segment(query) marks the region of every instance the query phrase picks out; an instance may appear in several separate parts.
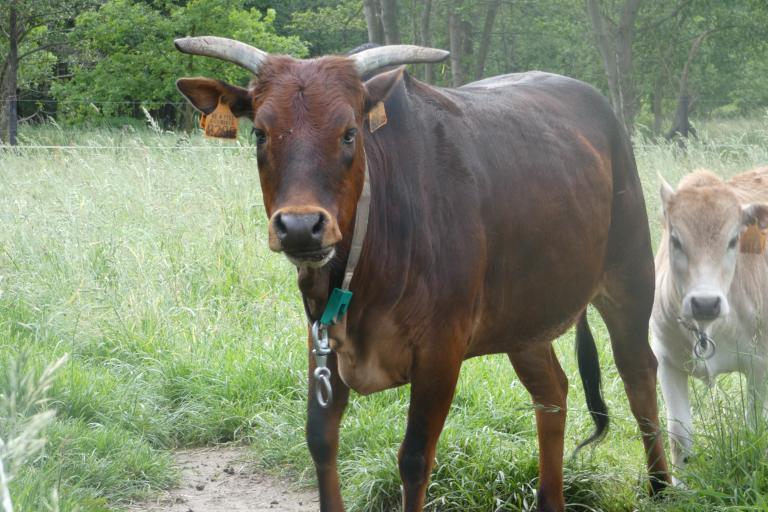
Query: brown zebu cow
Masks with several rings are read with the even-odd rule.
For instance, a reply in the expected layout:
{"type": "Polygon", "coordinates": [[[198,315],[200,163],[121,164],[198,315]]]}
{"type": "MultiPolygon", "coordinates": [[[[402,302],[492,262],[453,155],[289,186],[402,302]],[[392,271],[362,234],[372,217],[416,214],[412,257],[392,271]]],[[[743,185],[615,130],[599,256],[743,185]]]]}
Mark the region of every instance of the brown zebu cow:
{"type": "Polygon", "coordinates": [[[658,427],[656,393],[656,362],[647,338],[654,283],[654,267],[645,208],[630,143],[603,97],[586,84],[564,77],[538,72],[491,78],[452,90],[427,86],[397,68],[362,82],[359,76],[386,65],[443,60],[447,52],[413,47],[382,47],[347,57],[335,56],[304,60],[269,55],[237,42],[215,38],[188,38],[175,42],[181,51],[229,60],[250,69],[255,75],[248,90],[206,78],[180,78],[178,88],[201,112],[210,113],[220,100],[255,123],[258,165],[269,225],[270,247],[285,254],[298,268],[299,284],[311,321],[321,316],[332,289],[340,284],[351,243],[357,202],[364,185],[366,160],[372,194],[367,233],[351,286],[355,296],[344,320],[331,328],[333,352],[327,360],[332,374],[333,404],[326,410],[315,399],[314,360],[310,352],[307,442],[316,466],[322,511],[343,511],[336,466],[339,426],[350,388],[364,394],[408,383],[412,386],[406,433],[399,454],[404,511],[421,511],[439,437],[453,396],[462,360],[483,354],[506,353],[535,403],[540,453],[539,510],[564,510],[562,468],[567,382],[551,343],[578,320],[577,344],[584,385],[599,437],[608,423],[600,393],[598,357],[585,316],[586,305],[594,303],[607,323],[616,361],[635,416],[641,428],[654,493],[669,480],[658,427]],[[383,100],[388,123],[371,134],[367,114],[383,100]]]}

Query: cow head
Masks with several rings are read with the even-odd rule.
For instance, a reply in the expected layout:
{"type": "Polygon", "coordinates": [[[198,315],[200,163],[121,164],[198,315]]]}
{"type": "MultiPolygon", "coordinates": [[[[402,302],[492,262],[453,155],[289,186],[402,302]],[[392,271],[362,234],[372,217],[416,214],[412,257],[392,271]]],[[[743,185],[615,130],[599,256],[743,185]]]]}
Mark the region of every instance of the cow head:
{"type": "Polygon", "coordinates": [[[248,89],[207,78],[182,78],[177,81],[178,90],[202,113],[211,113],[220,102],[227,104],[236,116],[247,116],[253,121],[259,173],[266,212],[269,218],[269,246],[273,251],[282,252],[297,266],[322,267],[333,257],[336,245],[351,228],[357,203],[364,181],[363,122],[369,111],[386,97],[402,76],[402,68],[379,74],[364,83],[361,78],[364,74],[386,66],[416,62],[438,62],[448,55],[446,51],[404,45],[372,48],[348,57],[332,56],[308,60],[299,60],[284,56],[272,56],[239,42],[217,37],[182,38],[174,42],[180,51],[227,60],[249,69],[255,75],[248,89]]]}
{"type": "Polygon", "coordinates": [[[729,311],[728,293],[733,280],[739,255],[740,238],[749,225],[757,224],[761,230],[768,228],[768,204],[754,204],[742,205],[732,188],[715,175],[706,171],[698,171],[685,177],[676,191],[662,179],[660,190],[665,222],[664,239],[662,243],[668,249],[670,277],[677,291],[682,298],[682,317],[704,325],[727,315],[729,311]]]}

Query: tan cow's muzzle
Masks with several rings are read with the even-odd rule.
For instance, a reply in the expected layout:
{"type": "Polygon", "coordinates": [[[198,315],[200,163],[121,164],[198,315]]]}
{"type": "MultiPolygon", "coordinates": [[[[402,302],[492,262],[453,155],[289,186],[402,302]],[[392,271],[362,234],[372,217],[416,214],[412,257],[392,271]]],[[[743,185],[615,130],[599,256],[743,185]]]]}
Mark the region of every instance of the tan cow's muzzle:
{"type": "Polygon", "coordinates": [[[714,291],[698,291],[689,293],[683,298],[683,316],[700,322],[711,322],[728,314],[728,302],[726,297],[721,293],[714,291]]]}

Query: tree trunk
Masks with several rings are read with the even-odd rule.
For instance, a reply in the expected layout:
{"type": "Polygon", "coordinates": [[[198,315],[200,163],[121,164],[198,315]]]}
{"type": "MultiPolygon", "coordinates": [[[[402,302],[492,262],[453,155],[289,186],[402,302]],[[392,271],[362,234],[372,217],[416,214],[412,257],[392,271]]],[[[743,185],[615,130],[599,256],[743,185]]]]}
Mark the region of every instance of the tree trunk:
{"type": "Polygon", "coordinates": [[[689,120],[689,111],[690,97],[686,94],[678,97],[678,101],[673,125],[669,132],[665,136],[667,140],[670,140],[678,135],[679,135],[686,139],[691,131],[689,120]]]}
{"type": "Polygon", "coordinates": [[[398,9],[397,0],[381,0],[381,17],[384,33],[384,40],[387,45],[400,44],[400,35],[398,21],[398,9]]]}
{"type": "Polygon", "coordinates": [[[478,80],[482,78],[484,71],[486,62],[491,40],[493,26],[501,1],[499,0],[490,0],[487,6],[486,15],[478,53],[476,61],[475,72],[474,77],[478,80]]]}
{"type": "Polygon", "coordinates": [[[514,71],[514,34],[510,34],[508,28],[507,17],[502,14],[500,21],[501,25],[501,39],[503,58],[503,73],[509,73],[514,71]]]}
{"type": "MultiPolygon", "coordinates": [[[[185,101],[182,112],[182,128],[184,132],[191,133],[194,129],[194,110],[192,106],[189,102],[185,101]]],[[[194,76],[193,69],[193,56],[189,54],[187,64],[187,76],[194,76]]]]}
{"type": "MultiPolygon", "coordinates": [[[[430,18],[431,16],[432,0],[422,0],[422,6],[420,28],[420,44],[425,47],[431,47],[430,18]]],[[[434,73],[432,64],[424,64],[424,81],[427,83],[434,83],[434,73]]]]}
{"type": "Polygon", "coordinates": [[[17,114],[17,85],[18,63],[18,47],[19,29],[17,21],[17,0],[11,0],[10,5],[9,28],[9,51],[7,77],[6,82],[7,100],[7,118],[8,124],[7,141],[9,145],[14,146],[17,144],[18,117],[17,114]]]}
{"type": "Polygon", "coordinates": [[[663,103],[663,94],[660,87],[657,87],[661,80],[657,80],[652,95],[651,100],[653,119],[652,131],[655,136],[659,136],[661,132],[663,120],[662,101],[663,103]]]}
{"type": "Polygon", "coordinates": [[[636,102],[632,69],[632,45],[635,33],[635,23],[641,0],[625,0],[618,24],[611,22],[602,11],[600,0],[586,0],[587,11],[594,33],[597,46],[603,60],[604,69],[608,83],[611,102],[616,115],[627,131],[631,135],[634,129],[634,119],[636,112],[636,102]],[[608,29],[607,24],[616,28],[608,29]]]}
{"type": "Polygon", "coordinates": [[[686,62],[681,73],[677,107],[673,124],[666,136],[668,140],[678,135],[687,138],[692,131],[688,117],[690,108],[690,96],[688,86],[690,69],[696,55],[700,49],[703,42],[714,30],[707,30],[698,36],[691,45],[686,62]]]}
{"type": "Polygon", "coordinates": [[[452,80],[452,85],[457,88],[465,82],[462,66],[463,46],[463,25],[459,11],[462,5],[462,0],[458,0],[455,4],[449,15],[448,26],[449,32],[450,56],[452,80]]]}
{"type": "Polygon", "coordinates": [[[384,44],[384,34],[381,17],[381,10],[379,0],[364,0],[363,8],[367,26],[369,42],[377,44],[384,44]]]}
{"type": "Polygon", "coordinates": [[[662,134],[664,89],[669,80],[669,71],[666,64],[670,59],[674,46],[668,44],[663,52],[659,55],[660,62],[656,76],[654,80],[653,90],[651,100],[651,107],[654,118],[652,131],[655,136],[659,136],[662,134]]]}
{"type": "Polygon", "coordinates": [[[8,110],[10,94],[8,92],[8,61],[6,60],[3,64],[3,68],[0,73],[0,145],[6,144],[8,140],[8,129],[9,125],[8,120],[8,110]]]}

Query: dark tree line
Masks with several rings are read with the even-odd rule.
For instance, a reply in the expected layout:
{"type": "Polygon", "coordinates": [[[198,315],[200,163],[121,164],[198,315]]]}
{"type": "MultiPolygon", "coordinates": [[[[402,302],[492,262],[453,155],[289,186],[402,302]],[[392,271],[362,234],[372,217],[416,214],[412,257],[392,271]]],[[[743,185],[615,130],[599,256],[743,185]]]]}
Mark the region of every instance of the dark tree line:
{"type": "Polygon", "coordinates": [[[768,104],[768,5],[762,0],[446,0],[110,0],[8,0],[0,5],[0,142],[14,143],[18,121],[32,121],[52,116],[64,122],[107,122],[118,117],[144,117],[143,107],[169,127],[193,127],[192,111],[182,106],[173,86],[174,77],[186,74],[216,74],[243,83],[248,77],[228,66],[182,56],[172,49],[172,38],[185,35],[216,34],[240,39],[268,50],[302,57],[344,52],[367,41],[379,44],[417,44],[450,49],[451,56],[448,63],[415,67],[410,71],[429,83],[454,86],[495,74],[536,69],[560,73],[587,81],[604,91],[624,125],[631,131],[640,126],[645,132],[672,137],[691,134],[690,116],[724,113],[750,115],[768,104]]]}

